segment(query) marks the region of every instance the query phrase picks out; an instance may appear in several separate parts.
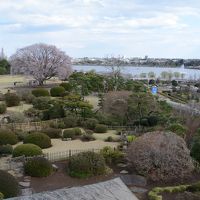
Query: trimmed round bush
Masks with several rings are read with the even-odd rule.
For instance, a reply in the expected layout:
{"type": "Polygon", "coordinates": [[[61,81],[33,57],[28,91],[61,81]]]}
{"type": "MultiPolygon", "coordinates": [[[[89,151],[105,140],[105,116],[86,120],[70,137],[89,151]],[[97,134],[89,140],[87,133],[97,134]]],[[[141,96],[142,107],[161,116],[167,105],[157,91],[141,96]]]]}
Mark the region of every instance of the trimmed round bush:
{"type": "Polygon", "coordinates": [[[66,128],[72,128],[77,126],[77,118],[73,116],[67,116],[67,117],[63,119],[63,121],[65,125],[66,128]]]}
{"type": "Polygon", "coordinates": [[[12,145],[8,144],[6,145],[1,145],[0,148],[0,156],[3,155],[7,155],[12,154],[13,150],[13,149],[12,145]]]}
{"type": "Polygon", "coordinates": [[[51,138],[60,138],[61,136],[61,129],[52,128],[48,128],[48,129],[41,130],[42,133],[44,133],[51,138]]]}
{"type": "Polygon", "coordinates": [[[15,177],[8,173],[8,172],[1,170],[0,171],[0,194],[1,192],[4,196],[4,198],[9,198],[18,196],[20,192],[20,190],[18,182],[15,177]]]}
{"type": "Polygon", "coordinates": [[[87,151],[89,152],[84,152],[74,155],[70,157],[68,165],[69,171],[70,176],[81,178],[92,177],[90,176],[100,175],[105,173],[106,167],[105,161],[102,155],[94,152],[91,152],[87,151]]]}
{"type": "Polygon", "coordinates": [[[90,134],[84,134],[81,136],[81,140],[86,142],[91,141],[92,141],[96,140],[94,136],[90,134]]]}
{"type": "Polygon", "coordinates": [[[53,171],[53,169],[52,165],[46,158],[40,157],[36,157],[34,158],[33,158],[27,161],[24,166],[25,174],[33,177],[46,177],[50,175],[53,171]]]}
{"type": "Polygon", "coordinates": [[[48,97],[38,97],[34,99],[32,103],[33,104],[33,108],[40,110],[43,110],[51,108],[50,107],[50,103],[49,105],[50,98],[48,97]]]}
{"type": "Polygon", "coordinates": [[[17,137],[12,131],[4,129],[0,129],[0,145],[4,145],[8,144],[13,145],[17,143],[18,142],[17,137]]]}
{"type": "Polygon", "coordinates": [[[51,141],[50,137],[43,133],[36,132],[32,133],[25,137],[24,142],[23,140],[24,144],[28,143],[37,145],[38,146],[43,149],[46,148],[52,147],[51,146],[51,141]]]}
{"type": "Polygon", "coordinates": [[[61,86],[59,86],[51,88],[50,93],[52,97],[59,97],[63,96],[63,95],[65,92],[65,88],[61,86]]]}
{"type": "Polygon", "coordinates": [[[163,132],[150,132],[143,135],[139,137],[134,141],[130,145],[128,149],[128,159],[132,165],[132,169],[152,180],[156,181],[160,180],[165,181],[169,181],[173,179],[183,178],[188,175],[192,173],[194,169],[194,165],[191,157],[190,156],[190,152],[183,138],[179,137],[175,133],[163,132]]]}
{"type": "Polygon", "coordinates": [[[95,128],[95,132],[98,133],[106,133],[107,131],[107,126],[102,124],[97,124],[95,128]]]}
{"type": "Polygon", "coordinates": [[[98,120],[94,119],[89,119],[85,121],[85,126],[87,129],[94,130],[97,124],[98,124],[98,120]]]}
{"type": "Polygon", "coordinates": [[[46,89],[42,88],[39,88],[32,90],[32,94],[36,97],[41,97],[44,96],[42,97],[46,96],[50,96],[49,91],[46,89]]]}
{"type": "Polygon", "coordinates": [[[7,108],[6,104],[4,103],[0,103],[0,114],[4,114],[6,112],[7,108]]]}
{"type": "Polygon", "coordinates": [[[28,157],[40,155],[42,154],[42,150],[39,146],[32,144],[22,144],[14,148],[13,153],[13,157],[17,157],[25,155],[23,156],[28,157]]]}
{"type": "Polygon", "coordinates": [[[80,136],[82,133],[81,129],[79,128],[73,128],[74,132],[76,136],[80,136]]]}
{"type": "Polygon", "coordinates": [[[74,130],[75,129],[66,129],[68,130],[64,130],[63,134],[63,138],[68,138],[75,139],[76,134],[74,130]]]}
{"type": "Polygon", "coordinates": [[[65,91],[71,92],[73,88],[73,87],[70,83],[64,82],[59,85],[64,88],[65,88],[65,91]]]}
{"type": "Polygon", "coordinates": [[[17,106],[20,104],[20,98],[17,94],[13,93],[6,93],[5,96],[5,100],[6,104],[8,107],[17,106]]]}

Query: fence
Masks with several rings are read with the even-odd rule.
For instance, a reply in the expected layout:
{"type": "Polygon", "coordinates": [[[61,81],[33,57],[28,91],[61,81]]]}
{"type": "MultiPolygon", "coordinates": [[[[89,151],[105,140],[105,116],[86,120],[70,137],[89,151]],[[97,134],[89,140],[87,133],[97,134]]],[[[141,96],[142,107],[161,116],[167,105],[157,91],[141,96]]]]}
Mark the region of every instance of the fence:
{"type": "Polygon", "coordinates": [[[74,149],[70,149],[72,150],[68,150],[63,152],[55,152],[45,153],[44,156],[46,158],[50,161],[52,162],[56,161],[60,161],[68,159],[70,156],[83,152],[91,151],[94,152],[99,153],[101,149],[84,149],[80,150],[74,149]]]}

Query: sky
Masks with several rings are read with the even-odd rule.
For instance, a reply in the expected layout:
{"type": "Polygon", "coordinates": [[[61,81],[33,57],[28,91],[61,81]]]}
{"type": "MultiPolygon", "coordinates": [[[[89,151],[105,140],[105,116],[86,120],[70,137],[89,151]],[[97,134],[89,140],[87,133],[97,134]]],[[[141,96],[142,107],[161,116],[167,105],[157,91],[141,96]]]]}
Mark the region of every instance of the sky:
{"type": "Polygon", "coordinates": [[[64,51],[71,57],[100,57],[109,56],[142,57],[146,55],[150,57],[179,58],[200,58],[200,0],[0,0],[0,48],[4,48],[5,52],[8,56],[12,55],[18,49],[36,43],[44,43],[56,45],[60,49],[64,51]]]}

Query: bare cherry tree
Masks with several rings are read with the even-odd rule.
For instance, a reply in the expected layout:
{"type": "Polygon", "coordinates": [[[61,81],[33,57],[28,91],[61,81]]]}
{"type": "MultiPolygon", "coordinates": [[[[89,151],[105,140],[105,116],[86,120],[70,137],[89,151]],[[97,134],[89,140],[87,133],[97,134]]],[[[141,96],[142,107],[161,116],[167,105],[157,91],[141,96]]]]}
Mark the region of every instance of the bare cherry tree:
{"type": "Polygon", "coordinates": [[[115,91],[117,91],[120,84],[120,79],[122,75],[122,73],[124,62],[124,57],[120,56],[116,57],[113,56],[105,58],[106,62],[107,63],[105,63],[108,70],[109,70],[109,74],[112,79],[114,92],[115,91]]]}
{"type": "Polygon", "coordinates": [[[71,73],[72,72],[71,63],[71,58],[62,51],[57,48],[56,47],[56,46],[44,44],[40,43],[42,44],[34,44],[17,50],[15,54],[10,57],[11,67],[11,73],[16,74],[21,74],[30,75],[34,77],[38,82],[39,85],[43,85],[44,81],[49,79],[55,76],[57,76],[63,79],[67,78],[71,73]]]}

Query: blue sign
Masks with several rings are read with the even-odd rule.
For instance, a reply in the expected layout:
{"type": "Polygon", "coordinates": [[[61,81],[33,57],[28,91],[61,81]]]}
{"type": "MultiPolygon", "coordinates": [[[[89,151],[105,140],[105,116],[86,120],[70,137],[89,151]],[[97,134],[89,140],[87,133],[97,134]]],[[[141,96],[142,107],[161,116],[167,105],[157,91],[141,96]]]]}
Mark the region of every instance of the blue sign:
{"type": "Polygon", "coordinates": [[[158,90],[157,86],[152,86],[151,91],[153,95],[156,95],[158,91],[158,90]]]}

